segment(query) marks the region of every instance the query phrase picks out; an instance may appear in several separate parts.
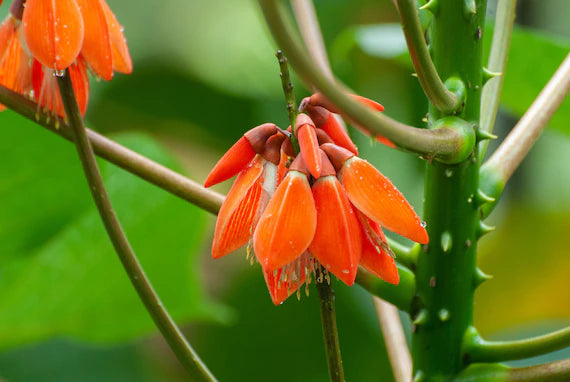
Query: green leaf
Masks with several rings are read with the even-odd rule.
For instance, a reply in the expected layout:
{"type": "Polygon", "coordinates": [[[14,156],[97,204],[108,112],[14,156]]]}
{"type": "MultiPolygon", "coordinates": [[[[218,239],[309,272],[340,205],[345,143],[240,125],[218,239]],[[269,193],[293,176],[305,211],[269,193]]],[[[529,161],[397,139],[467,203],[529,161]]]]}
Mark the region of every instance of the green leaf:
{"type": "MultiPolygon", "coordinates": [[[[55,336],[67,336],[92,341],[123,341],[156,331],[155,326],[137,296],[111,245],[92,201],[73,146],[60,138],[6,111],[2,117],[4,138],[0,143],[3,160],[0,164],[0,198],[3,202],[0,220],[0,347],[6,348],[55,336]]],[[[165,305],[179,323],[195,320],[225,320],[228,312],[222,307],[211,303],[204,297],[197,261],[201,251],[206,217],[201,210],[143,181],[104,161],[100,161],[100,166],[113,204],[135,251],[165,305]]],[[[122,134],[117,141],[169,167],[180,170],[178,164],[150,138],[135,134],[122,134]]]]}

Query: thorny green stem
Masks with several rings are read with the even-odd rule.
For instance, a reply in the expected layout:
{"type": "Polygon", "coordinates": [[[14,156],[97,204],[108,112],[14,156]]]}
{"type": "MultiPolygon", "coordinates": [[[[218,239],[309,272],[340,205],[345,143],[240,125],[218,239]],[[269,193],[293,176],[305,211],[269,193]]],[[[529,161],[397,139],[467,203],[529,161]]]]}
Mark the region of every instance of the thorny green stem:
{"type": "Polygon", "coordinates": [[[334,292],[331,286],[330,281],[324,280],[315,284],[318,292],[320,303],[321,322],[323,330],[323,334],[329,371],[330,378],[332,382],[344,382],[344,374],[340,349],[336,319],[335,306],[334,302],[335,298],[334,292]]]}
{"type": "Polygon", "coordinates": [[[375,112],[350,97],[347,88],[335,80],[329,80],[325,74],[311,61],[310,56],[299,41],[283,6],[279,0],[259,0],[267,23],[272,32],[275,39],[282,48],[300,76],[307,84],[314,85],[350,119],[367,128],[372,134],[384,136],[400,147],[431,157],[440,155],[453,157],[457,153],[461,151],[464,142],[461,136],[454,130],[446,127],[435,130],[420,129],[400,123],[380,113],[375,112]]]}
{"type": "MultiPolygon", "coordinates": [[[[217,214],[225,196],[205,188],[198,183],[113,141],[100,134],[89,129],[86,129],[89,140],[96,154],[129,172],[181,198],[213,214],[217,214]]],[[[74,141],[74,136],[70,126],[59,118],[50,116],[38,109],[37,104],[14,92],[0,85],[0,102],[15,112],[72,142],[74,141]]]]}
{"type": "Polygon", "coordinates": [[[74,138],[76,146],[91,193],[110,239],[127,273],[141,300],[170,347],[191,376],[196,381],[216,381],[214,377],[200,359],[170,316],[151,284],[129,243],[109,199],[82,119],[74,92],[71,78],[66,70],[65,76],[58,77],[58,83],[64,107],[74,138]]]}
{"type": "MultiPolygon", "coordinates": [[[[510,45],[516,12],[516,6],[517,0],[504,0],[497,2],[497,10],[495,18],[495,24],[490,54],[487,69],[492,72],[501,73],[499,77],[487,83],[483,88],[481,106],[481,116],[480,129],[485,132],[492,133],[494,126],[499,106],[500,96],[504,81],[504,76],[510,45]]],[[[483,140],[479,146],[479,157],[484,158],[490,140],[483,140]]]]}
{"type": "Polygon", "coordinates": [[[426,95],[432,104],[438,109],[446,114],[450,114],[460,108],[463,100],[446,87],[438,74],[430,55],[420,23],[418,14],[414,0],[397,0],[398,9],[409,52],[419,81],[426,95]]]}
{"type": "MultiPolygon", "coordinates": [[[[205,188],[196,182],[161,165],[107,138],[89,129],[86,129],[88,137],[97,155],[106,160],[174,195],[179,197],[213,214],[217,214],[225,197],[220,194],[205,188]]],[[[33,102],[18,94],[0,85],[0,102],[12,110],[71,142],[74,140],[70,126],[58,118],[48,118],[46,113],[39,111],[36,118],[37,105],[33,102]]],[[[392,298],[401,302],[402,298],[396,290],[391,290],[385,295],[377,291],[377,295],[394,304],[392,298]]]]}
{"type": "Polygon", "coordinates": [[[296,154],[301,150],[295,134],[295,126],[297,114],[298,114],[297,105],[294,93],[294,87],[290,77],[287,58],[280,49],[275,53],[279,63],[280,71],[280,76],[283,90],[286,102],[288,115],[291,126],[291,133],[290,140],[296,154]]]}
{"type": "MultiPolygon", "coordinates": [[[[415,377],[419,381],[443,381],[450,380],[465,367],[461,352],[465,332],[473,325],[474,292],[477,286],[476,250],[478,237],[479,217],[476,199],[478,184],[479,166],[476,149],[468,158],[454,166],[436,162],[428,163],[426,173],[424,214],[430,241],[418,258],[416,273],[417,296],[413,303],[414,330],[412,336],[412,351],[415,377]]],[[[471,125],[478,125],[480,106],[480,90],[482,83],[482,37],[486,7],[486,0],[476,1],[476,8],[465,8],[473,2],[454,0],[438,0],[437,7],[429,32],[434,64],[443,78],[456,77],[466,84],[466,103],[457,117],[471,125]]],[[[446,115],[430,103],[428,120],[433,124],[446,115]]]]}
{"type": "Polygon", "coordinates": [[[526,156],[551,118],[569,93],[570,91],[570,54],[568,54],[560,66],[536,99],[521,119],[485,164],[482,169],[483,172],[488,171],[496,172],[505,184],[515,170],[526,156]]]}
{"type": "Polygon", "coordinates": [[[514,341],[487,341],[475,334],[471,340],[467,342],[464,352],[470,363],[487,362],[498,362],[528,358],[539,355],[544,354],[570,346],[570,327],[569,327],[544,335],[526,339],[514,341]]]}

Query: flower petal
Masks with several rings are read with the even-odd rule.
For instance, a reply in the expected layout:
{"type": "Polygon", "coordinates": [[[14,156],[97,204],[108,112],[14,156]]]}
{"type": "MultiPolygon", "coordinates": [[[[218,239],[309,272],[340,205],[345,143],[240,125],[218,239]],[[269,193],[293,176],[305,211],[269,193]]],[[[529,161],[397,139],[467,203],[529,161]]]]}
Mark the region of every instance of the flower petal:
{"type": "Polygon", "coordinates": [[[362,249],[361,227],[342,186],[335,176],[330,175],[319,178],[314,184],[312,188],[317,214],[317,226],[314,238],[309,248],[314,257],[328,270],[349,286],[354,284],[362,249]]]}
{"type": "Polygon", "coordinates": [[[123,29],[112,11],[107,4],[105,0],[99,0],[102,9],[105,15],[107,24],[109,29],[111,45],[112,59],[113,69],[119,72],[127,74],[131,73],[133,67],[132,62],[126,40],[123,33],[123,29]]]}
{"type": "Polygon", "coordinates": [[[239,174],[223,203],[218,214],[212,248],[212,257],[217,258],[221,257],[239,248],[247,243],[252,235],[253,226],[258,214],[259,203],[262,195],[262,187],[259,180],[263,170],[263,161],[259,155],[255,160],[245,169],[239,174]]]}
{"type": "Polygon", "coordinates": [[[298,257],[307,249],[313,238],[316,228],[316,210],[308,180],[305,174],[297,171],[290,171],[276,190],[256,227],[253,238],[254,251],[262,267],[270,271],[277,269],[291,262],[298,257]]]}
{"type": "Polygon", "coordinates": [[[63,70],[72,64],[80,52],[84,37],[84,25],[79,8],[75,0],[27,0],[22,21],[25,40],[32,55],[46,67],[56,70],[63,70]]]}
{"type": "MultiPolygon", "coordinates": [[[[360,259],[360,264],[367,270],[383,280],[389,283],[396,285],[399,283],[400,277],[394,260],[381,246],[377,245],[369,235],[362,229],[362,255],[360,259]]],[[[381,240],[385,242],[386,240],[385,236],[380,226],[370,219],[368,223],[381,240]]]]}
{"type": "Polygon", "coordinates": [[[274,271],[270,271],[263,269],[263,273],[272,301],[275,305],[279,305],[286,299],[294,293],[306,282],[310,281],[307,273],[312,269],[312,261],[308,253],[306,252],[297,259],[284,267],[274,271]]]}
{"type": "Polygon", "coordinates": [[[341,125],[333,114],[323,107],[315,106],[317,107],[309,107],[308,112],[318,128],[323,129],[332,140],[336,144],[349,150],[358,156],[358,149],[349,136],[346,130],[341,125]]]}
{"type": "Polygon", "coordinates": [[[81,54],[95,73],[102,78],[108,81],[113,77],[113,67],[111,43],[110,34],[105,12],[99,0],[76,0],[81,12],[83,18],[85,33],[81,54]]]}
{"type": "Polygon", "coordinates": [[[343,164],[340,174],[340,180],[343,185],[350,200],[359,210],[384,227],[419,243],[425,244],[429,241],[427,233],[420,219],[406,200],[393,184],[368,162],[358,157],[352,157],[343,164]]]}
{"type": "Polygon", "coordinates": [[[319,145],[316,132],[315,127],[311,119],[305,114],[298,114],[297,119],[295,133],[298,139],[301,152],[308,170],[315,178],[319,178],[321,171],[322,164],[321,161],[321,156],[319,152],[319,145]]]}
{"type": "Polygon", "coordinates": [[[249,162],[257,155],[246,138],[242,136],[221,158],[210,172],[204,184],[205,187],[210,187],[226,180],[237,174],[246,167],[249,162]]]}

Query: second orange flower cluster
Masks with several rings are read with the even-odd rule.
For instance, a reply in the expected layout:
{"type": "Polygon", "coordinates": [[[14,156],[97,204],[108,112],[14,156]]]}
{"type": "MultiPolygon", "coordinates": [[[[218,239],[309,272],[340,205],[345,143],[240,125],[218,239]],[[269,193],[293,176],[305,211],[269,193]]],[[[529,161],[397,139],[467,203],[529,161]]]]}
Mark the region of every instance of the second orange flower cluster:
{"type": "MultiPolygon", "coordinates": [[[[311,274],[320,273],[316,260],[328,271],[348,285],[354,284],[359,264],[385,281],[395,284],[399,283],[399,275],[381,226],[420,243],[428,243],[428,237],[420,218],[394,185],[368,162],[358,157],[358,149],[329,109],[335,109],[318,93],[303,101],[303,107],[308,114],[297,115],[294,133],[299,143],[301,153],[294,155],[291,143],[291,134],[270,123],[263,124],[249,131],[232,146],[211,171],[204,185],[208,187],[238,175],[219,212],[212,250],[213,258],[219,258],[251,242],[256,259],[261,265],[273,303],[279,304],[303,285],[311,281],[311,274]]],[[[356,97],[377,110],[383,110],[382,106],[368,99],[356,97]]]]}
{"type": "Polygon", "coordinates": [[[89,91],[89,83],[87,72],[88,67],[99,77],[109,81],[115,71],[129,74],[132,70],[132,63],[122,29],[114,14],[104,0],[15,0],[9,14],[0,27],[0,84],[37,102],[39,106],[63,116],[63,108],[54,76],[62,75],[65,68],[69,70],[80,109],[83,114],[86,110],[89,91]]]}

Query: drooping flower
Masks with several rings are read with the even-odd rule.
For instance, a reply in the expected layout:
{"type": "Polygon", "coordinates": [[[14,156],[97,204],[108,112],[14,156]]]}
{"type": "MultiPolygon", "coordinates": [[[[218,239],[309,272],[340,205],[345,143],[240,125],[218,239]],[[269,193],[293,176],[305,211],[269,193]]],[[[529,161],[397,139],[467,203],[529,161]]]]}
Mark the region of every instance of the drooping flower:
{"type": "Polygon", "coordinates": [[[62,75],[65,68],[69,71],[81,112],[85,114],[89,93],[89,81],[87,73],[88,68],[99,77],[109,81],[113,77],[113,70],[129,74],[132,70],[132,63],[121,27],[114,15],[104,0],[27,0],[24,7],[22,2],[15,2],[1,28],[0,35],[0,83],[14,91],[31,98],[47,111],[63,116],[64,112],[55,77],[62,75]],[[24,46],[19,43],[21,33],[24,46]]]}
{"type": "Polygon", "coordinates": [[[213,257],[220,257],[248,243],[248,254],[253,247],[254,256],[260,264],[272,301],[278,305],[304,285],[310,284],[314,278],[319,282],[330,278],[329,272],[348,285],[354,284],[359,264],[388,283],[399,283],[398,269],[381,226],[421,243],[428,243],[428,237],[424,225],[400,192],[374,167],[356,155],[357,149],[343,129],[328,121],[333,114],[322,106],[309,106],[308,111],[322,120],[316,123],[306,114],[298,114],[295,131],[301,151],[295,156],[289,135],[272,124],[264,124],[249,131],[223,156],[206,180],[207,187],[239,174],[220,210],[212,250],[213,257]]]}

